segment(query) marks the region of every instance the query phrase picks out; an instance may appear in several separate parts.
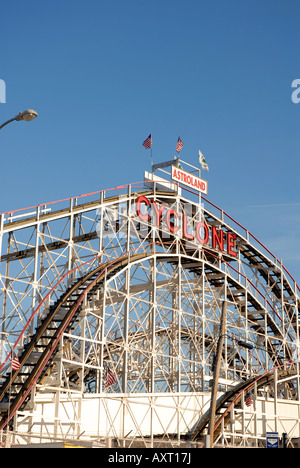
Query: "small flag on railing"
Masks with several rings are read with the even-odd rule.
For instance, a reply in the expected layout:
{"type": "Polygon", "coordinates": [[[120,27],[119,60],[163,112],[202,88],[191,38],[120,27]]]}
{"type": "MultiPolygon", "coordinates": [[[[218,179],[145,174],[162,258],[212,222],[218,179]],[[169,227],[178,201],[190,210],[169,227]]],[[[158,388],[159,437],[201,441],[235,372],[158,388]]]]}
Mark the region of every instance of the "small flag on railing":
{"type": "Polygon", "coordinates": [[[107,388],[115,383],[116,383],[116,381],[115,377],[113,373],[110,369],[108,369],[106,378],[105,383],[105,388],[107,388]]]}
{"type": "Polygon", "coordinates": [[[16,370],[20,369],[21,366],[19,360],[17,356],[13,359],[12,358],[11,365],[12,370],[16,370]]]}
{"type": "Polygon", "coordinates": [[[250,407],[253,403],[253,398],[251,393],[247,395],[245,403],[247,407],[250,407]]]}

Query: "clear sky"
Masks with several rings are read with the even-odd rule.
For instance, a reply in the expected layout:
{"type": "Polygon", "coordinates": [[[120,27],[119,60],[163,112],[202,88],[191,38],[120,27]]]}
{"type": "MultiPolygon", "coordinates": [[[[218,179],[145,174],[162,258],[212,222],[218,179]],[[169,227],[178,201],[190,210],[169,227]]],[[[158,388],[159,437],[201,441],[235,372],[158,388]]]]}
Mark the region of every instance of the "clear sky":
{"type": "Polygon", "coordinates": [[[299,250],[300,212],[299,172],[300,166],[300,105],[292,102],[292,81],[300,78],[300,0],[185,0],[105,0],[54,0],[50,2],[15,0],[1,5],[1,57],[0,78],[6,83],[6,103],[0,103],[0,124],[27,108],[34,108],[40,116],[32,122],[13,122],[0,131],[1,176],[0,193],[0,212],[7,211],[142,180],[144,171],[150,169],[150,153],[142,147],[143,140],[152,132],[154,163],[173,159],[178,134],[184,141],[181,157],[196,166],[200,147],[209,165],[208,184],[208,198],[236,218],[273,251],[300,283],[300,254],[299,250]]]}

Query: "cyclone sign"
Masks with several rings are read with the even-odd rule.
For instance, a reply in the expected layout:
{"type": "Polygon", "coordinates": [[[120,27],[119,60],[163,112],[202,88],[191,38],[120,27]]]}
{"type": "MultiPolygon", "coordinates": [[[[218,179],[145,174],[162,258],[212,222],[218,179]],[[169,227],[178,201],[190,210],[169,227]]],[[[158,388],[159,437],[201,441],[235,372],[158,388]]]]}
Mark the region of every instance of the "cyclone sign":
{"type": "Polygon", "coordinates": [[[202,218],[198,221],[192,220],[185,212],[183,207],[180,211],[161,203],[160,205],[156,200],[148,199],[146,196],[142,195],[136,199],[136,214],[139,219],[156,227],[160,228],[164,227],[168,230],[170,234],[181,236],[185,240],[198,244],[199,247],[208,246],[232,256],[237,257],[237,252],[235,247],[236,235],[230,232],[227,232],[221,229],[217,229],[215,225],[209,226],[202,218]]]}

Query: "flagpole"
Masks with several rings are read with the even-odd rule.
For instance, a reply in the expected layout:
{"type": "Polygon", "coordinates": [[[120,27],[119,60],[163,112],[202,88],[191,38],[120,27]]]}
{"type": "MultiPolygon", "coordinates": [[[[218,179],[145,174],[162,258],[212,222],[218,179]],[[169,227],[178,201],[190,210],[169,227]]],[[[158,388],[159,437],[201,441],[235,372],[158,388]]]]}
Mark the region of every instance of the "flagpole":
{"type": "MultiPolygon", "coordinates": [[[[199,178],[201,178],[201,168],[208,172],[209,172],[209,169],[206,161],[205,158],[200,150],[200,148],[198,152],[199,154],[199,178]]],[[[199,206],[201,202],[201,195],[199,192],[199,206]]]]}
{"type": "MultiPolygon", "coordinates": [[[[199,209],[199,222],[201,222],[202,221],[201,216],[202,218],[201,207],[201,192],[199,191],[198,199],[199,209]]],[[[199,161],[199,179],[201,179],[201,165],[199,161]]]]}
{"type": "Polygon", "coordinates": [[[153,172],[153,160],[152,149],[152,145],[151,148],[151,154],[150,152],[151,158],[151,172],[153,172]]]}
{"type": "Polygon", "coordinates": [[[153,147],[152,138],[152,133],[150,134],[151,138],[151,149],[150,147],[151,153],[150,152],[151,161],[151,170],[153,173],[153,160],[152,145],[153,147]]]}

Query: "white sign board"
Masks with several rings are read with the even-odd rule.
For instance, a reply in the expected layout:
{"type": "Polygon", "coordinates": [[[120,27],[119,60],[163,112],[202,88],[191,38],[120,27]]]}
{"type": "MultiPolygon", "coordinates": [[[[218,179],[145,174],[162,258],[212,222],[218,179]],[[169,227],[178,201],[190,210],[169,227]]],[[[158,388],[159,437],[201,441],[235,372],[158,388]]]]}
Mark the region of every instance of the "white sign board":
{"type": "Polygon", "coordinates": [[[207,181],[195,176],[194,175],[179,168],[175,166],[172,166],[172,174],[171,176],[173,181],[180,182],[189,187],[202,193],[207,194],[207,181]]]}

